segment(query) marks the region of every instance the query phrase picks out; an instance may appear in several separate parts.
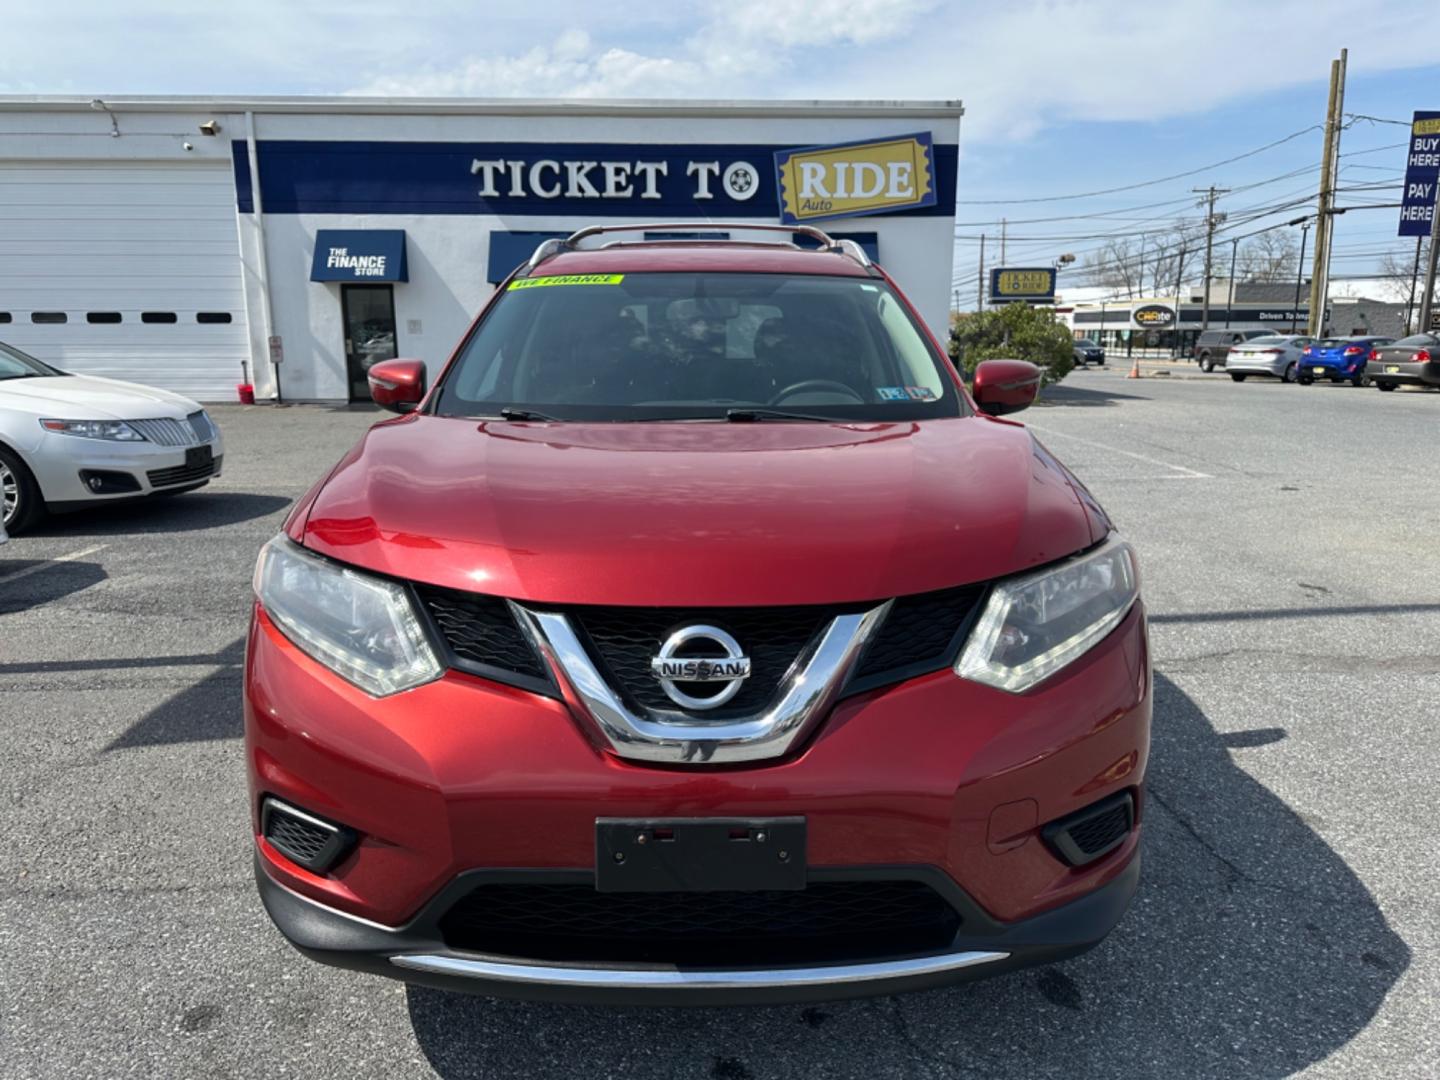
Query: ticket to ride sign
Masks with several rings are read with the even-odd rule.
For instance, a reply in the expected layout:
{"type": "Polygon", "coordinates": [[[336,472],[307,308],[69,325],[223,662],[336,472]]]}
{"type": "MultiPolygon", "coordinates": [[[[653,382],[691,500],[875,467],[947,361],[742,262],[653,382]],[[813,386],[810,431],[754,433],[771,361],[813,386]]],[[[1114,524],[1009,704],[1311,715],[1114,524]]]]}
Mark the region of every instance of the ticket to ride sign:
{"type": "Polygon", "coordinates": [[[1052,268],[994,268],[991,272],[990,293],[989,302],[998,303],[1014,301],[1053,301],[1056,287],[1056,271],[1052,268]]]}
{"type": "Polygon", "coordinates": [[[885,213],[936,205],[937,199],[931,134],[924,132],[889,138],[781,151],[776,153],[781,223],[795,225],[819,220],[885,213]]]}

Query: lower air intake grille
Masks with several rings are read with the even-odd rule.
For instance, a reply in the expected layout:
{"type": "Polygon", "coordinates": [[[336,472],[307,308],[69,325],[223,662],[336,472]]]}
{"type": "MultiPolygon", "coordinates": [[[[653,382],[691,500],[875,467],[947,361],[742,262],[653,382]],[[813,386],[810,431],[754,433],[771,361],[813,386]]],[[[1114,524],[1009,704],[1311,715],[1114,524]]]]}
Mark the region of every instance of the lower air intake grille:
{"type": "Polygon", "coordinates": [[[1096,860],[1119,846],[1134,828],[1134,804],[1130,792],[1123,792],[1099,802],[1073,815],[1050,824],[1043,831],[1044,837],[1054,850],[1071,865],[1080,866],[1096,860]]]}
{"type": "Polygon", "coordinates": [[[220,469],[221,459],[217,457],[211,461],[195,466],[187,466],[183,465],[165,469],[151,470],[146,474],[152,488],[161,488],[196,483],[209,479],[220,469]]]}
{"type": "Polygon", "coordinates": [[[956,910],[928,885],[917,881],[814,882],[801,891],[676,893],[600,893],[590,884],[486,884],[465,895],[440,921],[447,945],[462,950],[550,961],[637,962],[714,966],[781,965],[820,961],[866,960],[942,950],[950,945],[961,923],[956,910]]]}
{"type": "Polygon", "coordinates": [[[271,845],[288,859],[307,869],[317,872],[323,872],[336,863],[353,842],[353,834],[341,827],[319,819],[270,797],[264,802],[262,810],[262,834],[271,845]]]}

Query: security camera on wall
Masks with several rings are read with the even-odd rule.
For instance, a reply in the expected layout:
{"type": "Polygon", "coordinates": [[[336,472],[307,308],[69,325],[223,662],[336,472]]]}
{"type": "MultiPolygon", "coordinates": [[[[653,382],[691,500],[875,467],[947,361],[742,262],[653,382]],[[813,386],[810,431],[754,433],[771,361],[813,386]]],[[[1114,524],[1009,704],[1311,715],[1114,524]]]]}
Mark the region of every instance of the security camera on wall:
{"type": "Polygon", "coordinates": [[[203,135],[210,136],[217,136],[221,129],[221,125],[216,121],[212,119],[202,123],[199,126],[199,130],[203,135]]]}

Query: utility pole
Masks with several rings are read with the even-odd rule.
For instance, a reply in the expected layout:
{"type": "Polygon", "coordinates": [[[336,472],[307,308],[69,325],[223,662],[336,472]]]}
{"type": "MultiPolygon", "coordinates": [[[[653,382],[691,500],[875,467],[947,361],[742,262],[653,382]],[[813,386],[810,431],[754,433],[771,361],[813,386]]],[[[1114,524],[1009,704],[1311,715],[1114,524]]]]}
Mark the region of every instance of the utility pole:
{"type": "Polygon", "coordinates": [[[1207,330],[1210,307],[1210,290],[1212,271],[1212,253],[1214,232],[1217,226],[1223,219],[1223,215],[1217,218],[1215,211],[1215,203],[1218,196],[1229,192],[1229,189],[1217,188],[1212,184],[1206,189],[1194,188],[1192,192],[1206,195],[1207,210],[1206,223],[1206,239],[1201,331],[1207,330]]]}
{"type": "Polygon", "coordinates": [[[1405,321],[1405,335],[1415,332],[1411,328],[1411,319],[1413,314],[1421,260],[1423,237],[1417,236],[1413,271],[1406,308],[1405,321]]]}
{"type": "MultiPolygon", "coordinates": [[[[1302,230],[1302,243],[1299,258],[1297,262],[1297,269],[1296,282],[1292,307],[1292,317],[1291,334],[1296,332],[1298,320],[1298,309],[1303,273],[1303,266],[1310,222],[1308,218],[1302,221],[1300,226],[1302,230]]],[[[1313,316],[1313,310],[1309,313],[1313,316]]]]}
{"type": "Polygon", "coordinates": [[[1006,236],[1007,226],[1006,219],[1002,218],[1001,223],[1000,252],[1000,265],[1003,267],[1006,263],[1006,236]]]}
{"type": "Polygon", "coordinates": [[[1317,232],[1310,291],[1308,333],[1317,338],[1323,333],[1325,300],[1330,252],[1330,234],[1333,227],[1332,212],[1334,200],[1345,74],[1348,50],[1342,49],[1340,59],[1332,60],[1316,225],[1317,232]]]}
{"type": "Polygon", "coordinates": [[[1239,238],[1232,239],[1232,257],[1228,281],[1228,298],[1225,325],[1227,330],[1230,326],[1236,294],[1235,289],[1235,277],[1239,238]]]}
{"type": "Polygon", "coordinates": [[[1440,253],[1440,244],[1436,244],[1440,237],[1440,178],[1437,178],[1435,204],[1432,208],[1431,226],[1426,264],[1426,274],[1416,333],[1431,333],[1430,329],[1437,269],[1437,253],[1440,253]]]}
{"type": "Polygon", "coordinates": [[[977,315],[983,312],[986,283],[985,247],[985,237],[982,233],[980,240],[978,285],[977,296],[977,315]]]}
{"type": "Polygon", "coordinates": [[[1179,249],[1177,261],[1175,316],[1173,334],[1172,358],[1178,358],[1180,350],[1180,341],[1181,333],[1180,328],[1182,312],[1182,298],[1181,293],[1183,278],[1183,272],[1186,250],[1183,244],[1179,249]]]}

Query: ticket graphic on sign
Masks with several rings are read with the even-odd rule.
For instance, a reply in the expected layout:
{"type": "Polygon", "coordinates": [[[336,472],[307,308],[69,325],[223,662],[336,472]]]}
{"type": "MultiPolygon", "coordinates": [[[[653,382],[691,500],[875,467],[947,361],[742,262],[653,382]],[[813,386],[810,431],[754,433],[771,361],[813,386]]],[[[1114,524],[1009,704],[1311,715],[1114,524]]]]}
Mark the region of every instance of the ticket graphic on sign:
{"type": "Polygon", "coordinates": [[[776,152],[781,222],[787,224],[891,212],[937,205],[931,135],[924,132],[890,138],[776,152]]]}

